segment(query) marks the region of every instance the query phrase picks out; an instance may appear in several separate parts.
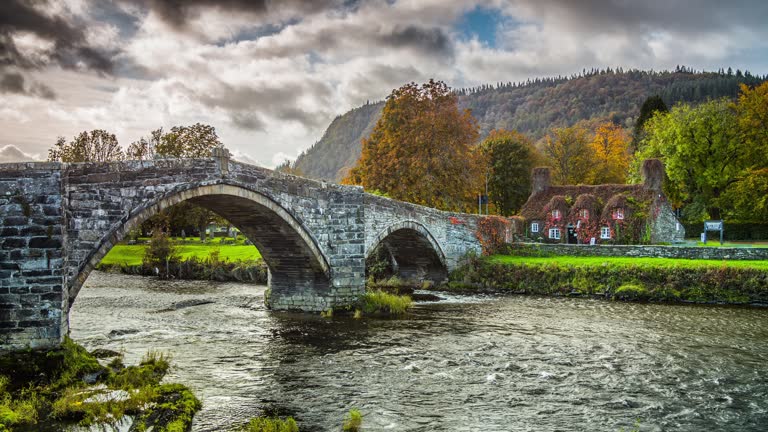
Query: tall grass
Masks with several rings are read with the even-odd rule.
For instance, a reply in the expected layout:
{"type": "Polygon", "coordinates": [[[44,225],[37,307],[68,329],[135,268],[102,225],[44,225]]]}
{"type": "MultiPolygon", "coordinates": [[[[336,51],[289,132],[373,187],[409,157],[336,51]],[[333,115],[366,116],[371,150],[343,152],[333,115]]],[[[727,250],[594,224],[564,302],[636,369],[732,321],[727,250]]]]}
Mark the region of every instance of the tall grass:
{"type": "Polygon", "coordinates": [[[362,311],[366,314],[378,314],[401,315],[405,314],[413,305],[412,297],[406,295],[402,296],[391,294],[382,291],[374,290],[365,293],[362,298],[362,311]]]}

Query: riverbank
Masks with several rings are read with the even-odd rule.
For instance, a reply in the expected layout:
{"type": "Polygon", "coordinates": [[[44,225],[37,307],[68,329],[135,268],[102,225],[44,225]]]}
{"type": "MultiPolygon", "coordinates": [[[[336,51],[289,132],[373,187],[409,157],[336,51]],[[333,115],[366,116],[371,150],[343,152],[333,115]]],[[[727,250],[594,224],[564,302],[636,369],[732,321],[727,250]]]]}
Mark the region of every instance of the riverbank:
{"type": "Polygon", "coordinates": [[[149,246],[145,244],[119,244],[113,247],[96,268],[101,271],[143,276],[158,276],[165,278],[191,280],[210,280],[222,282],[230,281],[235,282],[266,283],[268,278],[268,270],[257,249],[252,245],[245,244],[244,240],[224,239],[212,239],[205,243],[185,242],[174,239],[175,253],[173,259],[168,261],[164,266],[157,267],[144,264],[144,254],[149,246]]]}
{"type": "Polygon", "coordinates": [[[137,366],[124,366],[121,353],[109,350],[96,350],[90,353],[67,337],[60,348],[46,351],[25,351],[0,356],[0,431],[25,430],[62,430],[73,426],[94,427],[106,430],[120,426],[122,430],[151,430],[165,432],[189,430],[194,415],[201,407],[201,403],[186,386],[178,384],[160,383],[170,368],[169,358],[164,354],[151,351],[145,354],[137,366]]]}
{"type": "Polygon", "coordinates": [[[447,289],[459,291],[509,292],[523,294],[566,296],[586,296],[622,300],[666,302],[733,304],[768,304],[768,261],[725,261],[658,258],[586,257],[561,256],[533,257],[527,256],[496,255],[488,257],[473,257],[451,274],[447,289]]]}

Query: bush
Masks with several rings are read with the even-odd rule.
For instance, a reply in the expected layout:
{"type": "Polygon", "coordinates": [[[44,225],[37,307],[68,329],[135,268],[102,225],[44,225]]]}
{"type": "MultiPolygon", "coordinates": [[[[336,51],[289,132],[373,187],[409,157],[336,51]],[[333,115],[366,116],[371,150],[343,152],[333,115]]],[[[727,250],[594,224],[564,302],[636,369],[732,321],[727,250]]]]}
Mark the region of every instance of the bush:
{"type": "Polygon", "coordinates": [[[614,291],[613,298],[625,300],[635,300],[644,299],[649,297],[649,293],[647,289],[641,285],[636,283],[628,283],[622,285],[614,291]]]}
{"type": "Polygon", "coordinates": [[[156,271],[159,276],[167,278],[170,277],[170,264],[178,262],[178,254],[176,248],[168,234],[157,228],[153,233],[148,246],[145,251],[143,262],[144,266],[156,271]]]}

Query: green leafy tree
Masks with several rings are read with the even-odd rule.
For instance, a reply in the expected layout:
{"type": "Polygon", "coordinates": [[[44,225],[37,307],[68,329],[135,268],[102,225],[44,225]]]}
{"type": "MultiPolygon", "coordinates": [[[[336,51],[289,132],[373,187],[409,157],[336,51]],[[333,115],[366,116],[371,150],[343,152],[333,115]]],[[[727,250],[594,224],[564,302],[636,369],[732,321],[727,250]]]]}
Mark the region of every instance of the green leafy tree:
{"type": "Polygon", "coordinates": [[[125,156],[121,148],[115,135],[100,129],[96,129],[89,132],[84,131],[75,137],[68,143],[64,137],[59,137],[55,145],[49,151],[49,161],[72,162],[107,162],[123,160],[125,156]]]}
{"type": "Polygon", "coordinates": [[[704,103],[696,107],[685,104],[675,106],[669,113],[657,115],[651,118],[646,125],[647,135],[635,157],[635,166],[639,166],[638,161],[652,157],[660,157],[664,161],[667,176],[669,180],[666,186],[669,196],[686,205],[685,216],[691,220],[700,220],[707,217],[720,220],[723,203],[721,197],[728,187],[735,182],[748,164],[744,143],[738,138],[738,120],[731,103],[725,98],[704,103]]]}
{"type": "Polygon", "coordinates": [[[488,178],[489,198],[500,215],[508,216],[514,214],[526,201],[530,195],[531,185],[530,175],[532,168],[538,164],[541,158],[528,137],[515,131],[493,130],[483,142],[480,147],[488,178]]]}
{"type": "Polygon", "coordinates": [[[479,191],[479,166],[472,148],[478,137],[478,124],[469,112],[458,108],[457,97],[444,82],[431,80],[421,86],[411,83],[393,91],[387,101],[370,137],[364,140],[361,158],[345,179],[345,183],[360,184],[367,189],[380,191],[396,199],[448,210],[467,210],[473,206],[475,193],[479,191]]]}
{"type": "Polygon", "coordinates": [[[158,136],[154,152],[161,157],[166,158],[194,158],[209,157],[213,148],[224,148],[224,147],[218,136],[214,127],[199,123],[189,126],[174,126],[168,133],[163,133],[162,128],[152,132],[152,137],[158,136]]]}

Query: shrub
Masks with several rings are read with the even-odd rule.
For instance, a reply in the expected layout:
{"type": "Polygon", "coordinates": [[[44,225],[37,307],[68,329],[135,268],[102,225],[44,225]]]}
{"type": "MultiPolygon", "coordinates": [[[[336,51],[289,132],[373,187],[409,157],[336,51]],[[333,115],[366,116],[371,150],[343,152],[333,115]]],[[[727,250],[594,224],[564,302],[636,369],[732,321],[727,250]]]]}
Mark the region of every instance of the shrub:
{"type": "Polygon", "coordinates": [[[360,411],[353,408],[349,412],[343,423],[342,428],[343,432],[357,432],[361,430],[362,422],[362,415],[360,411]]]}
{"type": "Polygon", "coordinates": [[[647,289],[643,286],[637,283],[627,283],[623,284],[614,291],[613,298],[616,298],[626,300],[633,300],[644,299],[649,297],[649,293],[647,289]]]}
{"type": "Polygon", "coordinates": [[[480,243],[484,255],[491,255],[499,252],[506,243],[510,226],[510,221],[505,218],[497,216],[488,216],[479,220],[476,236],[480,243]]]}
{"type": "Polygon", "coordinates": [[[157,269],[158,276],[165,277],[170,277],[170,264],[178,262],[178,254],[176,248],[168,234],[159,229],[155,229],[151,238],[148,246],[145,250],[145,254],[143,260],[143,265],[151,269],[157,269]]]}

